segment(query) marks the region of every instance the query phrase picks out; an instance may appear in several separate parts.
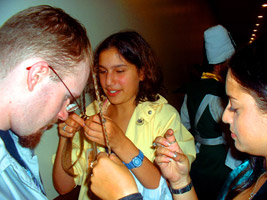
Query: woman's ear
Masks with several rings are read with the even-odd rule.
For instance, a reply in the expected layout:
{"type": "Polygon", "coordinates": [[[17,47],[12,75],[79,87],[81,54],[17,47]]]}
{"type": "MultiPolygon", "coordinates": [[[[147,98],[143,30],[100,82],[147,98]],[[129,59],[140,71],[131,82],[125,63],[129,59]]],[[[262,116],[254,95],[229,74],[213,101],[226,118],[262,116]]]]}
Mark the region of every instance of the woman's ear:
{"type": "Polygon", "coordinates": [[[142,81],[145,79],[144,70],[142,67],[139,71],[139,80],[142,81]]]}
{"type": "Polygon", "coordinates": [[[34,87],[48,75],[49,75],[50,71],[49,73],[50,69],[48,63],[44,61],[40,61],[33,64],[33,65],[27,68],[28,72],[27,80],[28,88],[31,92],[34,88],[34,87]]]}

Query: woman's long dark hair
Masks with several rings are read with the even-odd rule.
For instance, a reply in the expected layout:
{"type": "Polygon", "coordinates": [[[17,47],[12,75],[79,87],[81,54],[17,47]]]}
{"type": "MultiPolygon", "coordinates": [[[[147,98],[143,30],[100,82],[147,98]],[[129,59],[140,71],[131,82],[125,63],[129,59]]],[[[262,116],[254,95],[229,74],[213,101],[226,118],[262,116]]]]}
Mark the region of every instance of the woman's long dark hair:
{"type": "MultiPolygon", "coordinates": [[[[234,78],[241,86],[241,87],[253,97],[259,110],[263,113],[267,113],[267,35],[263,35],[263,36],[251,44],[236,52],[231,59],[229,63],[229,67],[234,78]]],[[[264,157],[256,156],[251,156],[249,166],[242,172],[238,175],[229,188],[228,195],[227,193],[226,199],[232,199],[236,196],[241,192],[250,187],[256,182],[259,177],[266,169],[266,162],[264,157]],[[253,171],[248,180],[244,181],[240,184],[236,186],[238,182],[249,169],[253,171]]]]}

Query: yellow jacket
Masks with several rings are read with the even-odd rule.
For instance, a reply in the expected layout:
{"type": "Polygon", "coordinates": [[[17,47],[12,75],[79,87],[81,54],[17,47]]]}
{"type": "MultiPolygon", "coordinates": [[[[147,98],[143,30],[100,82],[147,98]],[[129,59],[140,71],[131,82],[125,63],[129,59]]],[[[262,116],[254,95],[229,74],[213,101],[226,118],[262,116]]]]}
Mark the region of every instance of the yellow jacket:
{"type": "MultiPolygon", "coordinates": [[[[166,99],[161,96],[160,95],[160,99],[155,102],[145,102],[139,103],[134,112],[129,122],[128,127],[126,132],[126,136],[143,152],[145,156],[153,162],[155,158],[155,149],[151,148],[154,140],[157,136],[163,136],[168,129],[173,129],[175,134],[176,139],[184,153],[188,156],[190,163],[192,163],[196,156],[194,140],[193,136],[188,131],[181,123],[179,114],[175,108],[169,104],[168,104],[166,99]]],[[[87,190],[87,186],[83,184],[86,178],[86,170],[88,166],[86,158],[88,157],[89,152],[91,148],[91,144],[85,141],[83,154],[74,168],[74,173],[78,175],[75,179],[76,185],[81,185],[81,189],[79,199],[88,199],[86,194],[87,190]]],[[[73,140],[72,160],[75,161],[79,152],[79,134],[76,134],[73,140]]],[[[92,102],[86,109],[88,116],[93,115],[98,112],[97,109],[96,102],[92,102]]],[[[100,151],[104,151],[104,149],[100,147],[100,151]]]]}

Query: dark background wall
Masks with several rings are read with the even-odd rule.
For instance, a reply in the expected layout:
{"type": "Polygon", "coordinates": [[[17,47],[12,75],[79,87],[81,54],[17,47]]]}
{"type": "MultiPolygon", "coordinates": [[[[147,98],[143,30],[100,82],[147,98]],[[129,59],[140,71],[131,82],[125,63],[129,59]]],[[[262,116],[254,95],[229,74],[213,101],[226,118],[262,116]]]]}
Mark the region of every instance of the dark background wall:
{"type": "Polygon", "coordinates": [[[148,0],[146,1],[138,0],[123,1],[123,5],[128,11],[128,17],[131,17],[133,21],[135,29],[142,34],[151,45],[158,57],[163,70],[165,80],[164,83],[168,90],[167,97],[168,101],[177,108],[179,109],[183,95],[182,93],[173,92],[182,87],[182,85],[190,80],[193,67],[203,62],[203,33],[205,29],[217,23],[208,4],[202,0],[189,0],[183,1],[163,0],[148,0]]]}
{"type": "Polygon", "coordinates": [[[130,23],[127,27],[131,28],[133,27],[144,36],[147,41],[151,44],[158,57],[162,67],[165,79],[165,85],[168,89],[167,98],[169,102],[179,110],[184,96],[182,89],[183,85],[195,79],[201,69],[199,64],[202,64],[204,58],[203,47],[203,32],[208,28],[218,24],[222,24],[231,33],[232,37],[236,44],[237,49],[248,43],[253,32],[253,29],[257,28],[257,36],[265,32],[266,34],[266,25],[265,21],[267,8],[261,7],[265,0],[245,0],[187,0],[129,0],[125,1],[121,0],[120,4],[127,13],[127,16],[121,16],[128,18],[130,23]],[[258,19],[257,16],[266,14],[262,19],[258,19]],[[255,27],[255,23],[260,23],[260,27],[255,27]]]}

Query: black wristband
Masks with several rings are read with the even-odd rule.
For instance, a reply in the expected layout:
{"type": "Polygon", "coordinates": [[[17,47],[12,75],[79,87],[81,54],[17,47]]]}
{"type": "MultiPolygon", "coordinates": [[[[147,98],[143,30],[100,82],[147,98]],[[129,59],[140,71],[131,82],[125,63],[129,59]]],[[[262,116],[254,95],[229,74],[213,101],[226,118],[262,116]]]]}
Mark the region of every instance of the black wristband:
{"type": "Polygon", "coordinates": [[[193,186],[192,182],[191,181],[188,185],[180,189],[172,189],[170,186],[170,190],[172,194],[183,194],[191,190],[193,186]]]}
{"type": "Polygon", "coordinates": [[[118,200],[143,200],[143,198],[141,194],[142,193],[135,193],[124,197],[118,200]]]}

